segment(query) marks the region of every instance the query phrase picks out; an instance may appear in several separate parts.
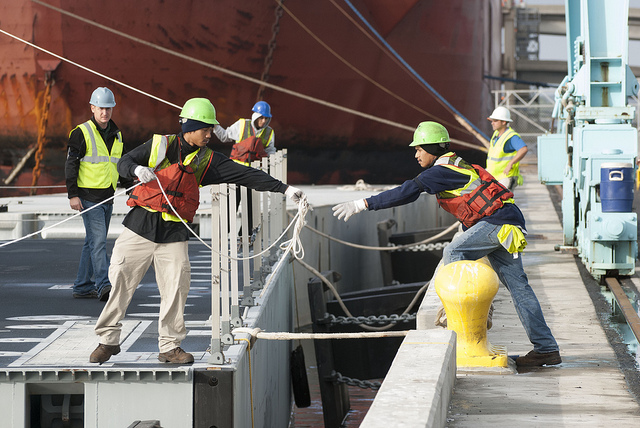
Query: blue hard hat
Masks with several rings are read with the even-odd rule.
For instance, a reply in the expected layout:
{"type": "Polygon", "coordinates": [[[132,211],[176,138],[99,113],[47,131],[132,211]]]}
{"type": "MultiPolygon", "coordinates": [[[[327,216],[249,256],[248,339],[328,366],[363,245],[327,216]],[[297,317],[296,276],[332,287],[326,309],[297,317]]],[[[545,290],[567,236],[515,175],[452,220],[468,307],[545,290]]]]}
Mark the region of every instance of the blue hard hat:
{"type": "Polygon", "coordinates": [[[270,105],[267,102],[263,101],[259,101],[253,106],[252,111],[257,113],[264,117],[271,118],[271,116],[272,118],[270,105]]]}
{"type": "Polygon", "coordinates": [[[105,87],[99,87],[93,91],[92,96],[91,94],[90,104],[98,107],[105,108],[115,107],[116,104],[114,95],[112,91],[105,87]]]}

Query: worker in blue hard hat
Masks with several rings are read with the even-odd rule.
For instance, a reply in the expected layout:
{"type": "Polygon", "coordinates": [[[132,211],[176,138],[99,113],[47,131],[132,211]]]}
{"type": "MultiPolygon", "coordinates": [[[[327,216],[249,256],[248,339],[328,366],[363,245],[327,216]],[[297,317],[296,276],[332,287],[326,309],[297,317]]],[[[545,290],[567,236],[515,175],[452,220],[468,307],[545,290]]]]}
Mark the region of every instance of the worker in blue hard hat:
{"type": "Polygon", "coordinates": [[[498,106],[487,119],[491,122],[493,131],[487,156],[486,170],[491,174],[502,184],[510,190],[512,190],[517,186],[523,184],[523,178],[520,173],[519,166],[520,162],[528,152],[528,148],[518,133],[511,128],[510,124],[512,121],[510,112],[505,106],[498,106]]]}
{"type": "MultiPolygon", "coordinates": [[[[93,91],[89,102],[92,115],[90,119],[76,127],[70,132],[65,166],[66,184],[70,207],[74,210],[81,211],[85,230],[85,241],[82,249],[77,276],[74,282],[72,294],[74,298],[98,298],[102,301],[107,301],[111,287],[108,274],[109,260],[106,247],[108,230],[113,207],[113,200],[109,200],[114,194],[119,178],[116,165],[124,151],[122,133],[111,117],[116,104],[113,92],[105,87],[99,87],[93,91]],[[93,209],[85,211],[96,205],[93,209]]],[[[127,186],[132,182],[122,179],[123,186],[127,186]]]]}
{"type": "MultiPolygon", "coordinates": [[[[214,133],[222,143],[234,142],[229,158],[237,162],[249,166],[252,162],[276,153],[275,140],[275,132],[269,125],[272,119],[271,108],[267,102],[263,101],[258,101],[253,105],[251,119],[240,119],[226,129],[219,125],[215,126],[214,133]]],[[[249,192],[247,217],[250,230],[253,229],[252,222],[252,199],[249,192]]],[[[237,200],[240,204],[240,190],[238,187],[237,192],[238,196],[237,200]]]]}
{"type": "Polygon", "coordinates": [[[235,143],[229,157],[237,162],[248,166],[253,161],[258,160],[265,156],[276,153],[275,140],[275,132],[269,125],[272,119],[271,108],[267,102],[263,101],[259,101],[253,106],[251,119],[240,119],[226,129],[219,125],[214,128],[214,132],[220,141],[224,143],[231,142],[235,143]],[[260,144],[255,144],[253,139],[257,139],[260,144]]]}
{"type": "Polygon", "coordinates": [[[119,173],[126,177],[137,178],[141,184],[134,188],[126,205],[133,206],[123,220],[124,230],[115,243],[108,277],[113,281],[113,290],[95,326],[95,331],[99,338],[99,346],[90,354],[89,361],[93,363],[103,363],[119,353],[123,319],[136,289],[152,263],[156,273],[155,278],[161,295],[158,324],[158,360],[166,363],[189,364],[194,362],[194,357],[179,346],[187,334],[184,319],[184,312],[190,285],[190,267],[188,255],[189,230],[182,221],[192,222],[199,204],[199,186],[223,183],[236,183],[256,190],[283,193],[295,203],[307,198],[301,190],[283,183],[261,170],[244,166],[234,162],[224,155],[206,147],[213,135],[213,127],[218,124],[214,105],[207,98],[193,98],[186,101],[180,113],[181,133],[168,135],[157,134],[123,156],[117,166],[119,173]]]}
{"type": "Polygon", "coordinates": [[[346,221],[352,216],[364,210],[378,210],[412,203],[424,192],[436,195],[438,204],[461,222],[464,232],[456,235],[443,251],[443,261],[444,265],[461,260],[478,260],[486,256],[501,281],[510,292],[517,312],[534,349],[527,354],[516,359],[517,366],[538,366],[559,364],[561,359],[557,343],[545,320],[538,299],[529,284],[519,255],[526,245],[525,220],[521,211],[514,203],[513,194],[480,166],[467,163],[449,149],[450,137],[445,127],[435,122],[423,122],[416,128],[411,146],[415,148],[415,158],[424,170],[417,177],[406,181],[400,186],[371,197],[339,204],[333,207],[334,216],[346,221]]]}

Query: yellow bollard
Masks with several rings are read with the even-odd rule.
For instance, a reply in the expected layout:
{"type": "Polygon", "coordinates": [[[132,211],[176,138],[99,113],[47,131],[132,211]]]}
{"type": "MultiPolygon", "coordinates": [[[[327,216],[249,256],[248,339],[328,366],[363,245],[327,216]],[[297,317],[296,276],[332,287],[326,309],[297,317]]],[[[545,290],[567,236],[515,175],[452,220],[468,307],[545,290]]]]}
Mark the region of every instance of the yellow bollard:
{"type": "Polygon", "coordinates": [[[441,268],[434,279],[435,289],[443,304],[447,315],[447,328],[456,332],[457,338],[457,367],[508,367],[508,360],[506,348],[493,346],[487,341],[487,318],[490,306],[498,290],[499,282],[497,275],[489,265],[478,261],[457,261],[449,264],[441,268]]]}

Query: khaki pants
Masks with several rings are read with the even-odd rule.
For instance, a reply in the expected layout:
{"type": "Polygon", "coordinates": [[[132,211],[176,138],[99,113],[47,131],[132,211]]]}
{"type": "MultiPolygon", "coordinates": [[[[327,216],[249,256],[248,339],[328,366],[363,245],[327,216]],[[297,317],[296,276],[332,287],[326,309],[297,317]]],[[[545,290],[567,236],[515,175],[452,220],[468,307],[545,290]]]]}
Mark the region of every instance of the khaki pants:
{"type": "Polygon", "coordinates": [[[184,320],[184,309],[190,285],[190,266],[188,256],[188,241],[162,244],[155,243],[143,238],[126,228],[116,241],[109,269],[109,277],[112,287],[109,298],[95,326],[95,332],[100,338],[100,343],[107,345],[119,345],[122,324],[119,322],[124,318],[126,311],[136,289],[152,262],[153,263],[158,287],[161,297],[158,332],[159,336],[159,349],[161,353],[169,351],[179,346],[186,335],[184,320]]]}

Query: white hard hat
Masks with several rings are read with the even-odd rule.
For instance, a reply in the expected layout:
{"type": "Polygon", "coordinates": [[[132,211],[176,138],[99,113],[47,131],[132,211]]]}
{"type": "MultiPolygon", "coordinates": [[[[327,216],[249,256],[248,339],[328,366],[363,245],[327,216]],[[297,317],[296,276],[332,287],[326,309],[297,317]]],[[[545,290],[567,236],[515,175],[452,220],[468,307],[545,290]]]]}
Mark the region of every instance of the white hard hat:
{"type": "Polygon", "coordinates": [[[506,108],[502,106],[498,106],[492,113],[489,117],[488,119],[491,120],[498,120],[508,122],[512,122],[510,111],[506,108]]]}

